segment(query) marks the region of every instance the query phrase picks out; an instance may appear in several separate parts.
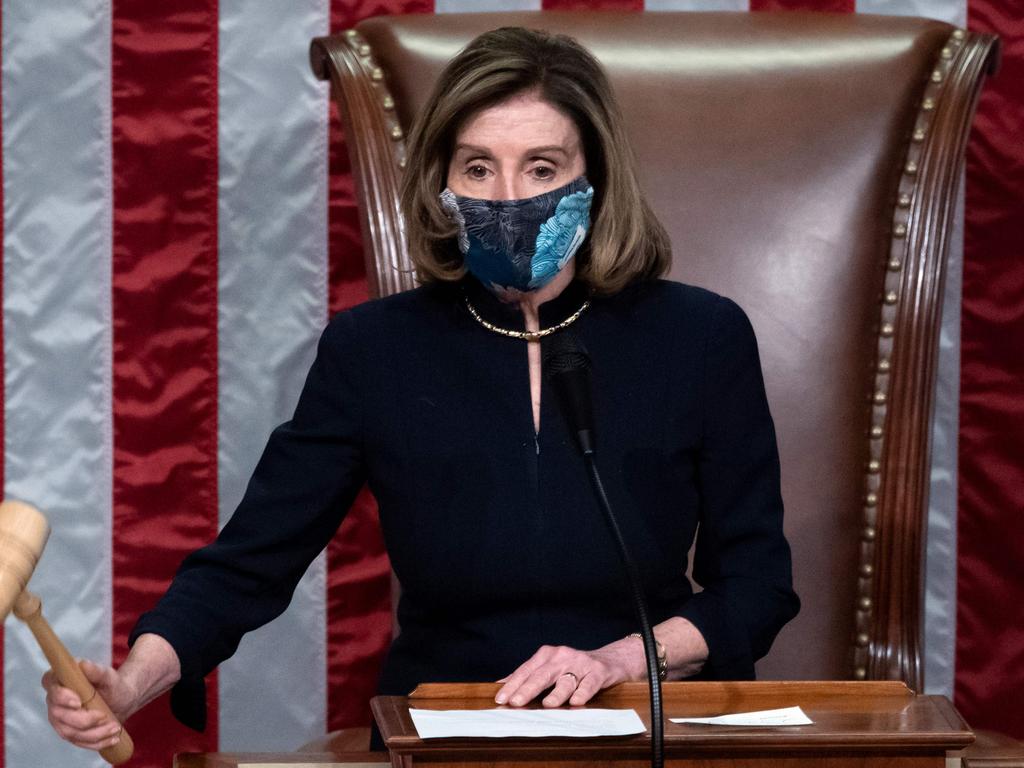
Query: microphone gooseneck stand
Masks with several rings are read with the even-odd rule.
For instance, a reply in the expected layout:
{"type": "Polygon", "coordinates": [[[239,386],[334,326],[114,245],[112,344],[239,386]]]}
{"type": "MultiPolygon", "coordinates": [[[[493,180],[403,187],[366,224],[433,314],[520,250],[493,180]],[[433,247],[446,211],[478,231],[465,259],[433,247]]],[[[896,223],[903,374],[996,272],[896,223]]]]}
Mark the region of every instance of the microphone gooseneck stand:
{"type": "Polygon", "coordinates": [[[605,491],[596,462],[592,407],[589,376],[589,357],[582,345],[572,332],[563,330],[544,339],[543,368],[556,395],[570,430],[575,436],[586,466],[593,490],[611,535],[614,540],[628,580],[638,621],[645,654],[650,692],[651,732],[651,768],[662,768],[664,763],[664,729],[662,707],[661,682],[658,672],[656,647],[639,570],[632,558],[605,491]]]}

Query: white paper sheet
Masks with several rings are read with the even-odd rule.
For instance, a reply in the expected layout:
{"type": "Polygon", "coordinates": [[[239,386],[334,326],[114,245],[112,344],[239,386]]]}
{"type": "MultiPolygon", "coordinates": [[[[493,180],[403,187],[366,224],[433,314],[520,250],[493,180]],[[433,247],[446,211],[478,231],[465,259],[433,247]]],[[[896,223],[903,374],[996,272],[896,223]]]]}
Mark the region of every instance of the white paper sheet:
{"type": "Polygon", "coordinates": [[[798,705],[793,707],[744,713],[729,714],[713,717],[683,718],[670,718],[671,722],[678,723],[767,727],[802,725],[807,725],[813,723],[798,705]]]}
{"type": "Polygon", "coordinates": [[[635,710],[597,709],[575,709],[524,710],[514,709],[457,710],[436,711],[410,708],[409,712],[420,738],[465,737],[547,737],[551,736],[574,737],[615,736],[644,733],[646,729],[635,710]]]}

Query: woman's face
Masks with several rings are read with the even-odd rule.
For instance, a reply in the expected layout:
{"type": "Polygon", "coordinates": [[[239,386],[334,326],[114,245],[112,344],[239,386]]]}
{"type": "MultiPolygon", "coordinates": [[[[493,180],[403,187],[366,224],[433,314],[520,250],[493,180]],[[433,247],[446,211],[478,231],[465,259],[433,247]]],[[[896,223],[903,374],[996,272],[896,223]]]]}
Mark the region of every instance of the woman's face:
{"type": "Polygon", "coordinates": [[[471,117],[458,131],[447,177],[447,185],[457,195],[479,199],[500,200],[528,198],[565,185],[586,172],[579,132],[572,120],[533,91],[514,96],[471,117]]]}

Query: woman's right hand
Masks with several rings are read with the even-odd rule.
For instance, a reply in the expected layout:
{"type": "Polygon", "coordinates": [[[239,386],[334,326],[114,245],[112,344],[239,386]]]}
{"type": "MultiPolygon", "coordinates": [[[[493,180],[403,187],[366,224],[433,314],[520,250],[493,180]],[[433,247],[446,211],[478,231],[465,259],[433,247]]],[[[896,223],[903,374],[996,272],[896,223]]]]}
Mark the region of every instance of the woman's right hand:
{"type": "Polygon", "coordinates": [[[117,669],[82,660],[80,664],[82,671],[115,715],[116,720],[102,713],[84,708],[77,694],[60,684],[52,672],[47,672],[42,679],[42,686],[47,692],[46,697],[49,721],[59,736],[77,746],[93,750],[100,750],[116,744],[121,730],[121,723],[152,700],[172,687],[180,678],[180,662],[172,646],[163,638],[154,634],[143,634],[137,639],[124,663],[117,669]]]}
{"type": "Polygon", "coordinates": [[[99,750],[112,746],[118,742],[123,720],[134,711],[132,706],[137,695],[118,670],[83,659],[78,664],[87,678],[115,715],[116,720],[102,712],[84,708],[79,696],[72,690],[61,685],[52,671],[45,672],[42,679],[42,685],[47,692],[46,698],[49,721],[57,734],[74,745],[88,749],[99,750]]]}

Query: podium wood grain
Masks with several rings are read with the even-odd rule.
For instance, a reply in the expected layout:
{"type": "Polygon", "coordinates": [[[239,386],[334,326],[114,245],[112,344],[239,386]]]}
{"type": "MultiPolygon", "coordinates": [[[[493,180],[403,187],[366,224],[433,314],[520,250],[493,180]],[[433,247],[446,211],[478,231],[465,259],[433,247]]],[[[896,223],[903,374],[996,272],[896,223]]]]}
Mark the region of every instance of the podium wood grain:
{"type": "MultiPolygon", "coordinates": [[[[666,723],[666,765],[672,768],[717,768],[721,766],[748,766],[752,768],[808,768],[812,766],[849,767],[944,768],[947,751],[961,749],[975,738],[947,698],[917,695],[900,682],[765,682],[688,682],[664,684],[665,717],[695,717],[796,706],[801,706],[814,723],[808,726],[761,728],[666,723]]],[[[582,766],[629,768],[649,765],[650,744],[648,735],[579,740],[560,738],[524,739],[419,739],[407,709],[483,709],[493,707],[496,684],[435,684],[419,686],[409,697],[376,697],[371,704],[395,768],[429,765],[433,768],[501,768],[524,765],[533,768],[578,768],[582,766]]],[[[590,706],[635,709],[649,727],[648,693],[642,683],[625,683],[602,693],[590,706]]]]}

